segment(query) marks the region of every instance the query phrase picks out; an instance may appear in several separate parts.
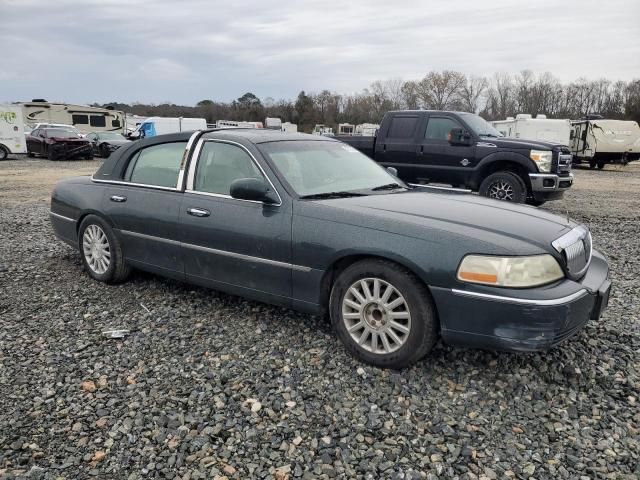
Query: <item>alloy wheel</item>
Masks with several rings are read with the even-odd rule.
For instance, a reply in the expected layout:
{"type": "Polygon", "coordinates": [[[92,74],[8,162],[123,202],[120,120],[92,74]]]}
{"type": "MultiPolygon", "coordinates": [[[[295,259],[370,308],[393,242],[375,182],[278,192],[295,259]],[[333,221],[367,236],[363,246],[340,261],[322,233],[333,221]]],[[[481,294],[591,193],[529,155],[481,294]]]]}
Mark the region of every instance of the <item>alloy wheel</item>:
{"type": "Polygon", "coordinates": [[[83,236],[83,252],[86,262],[94,273],[101,275],[107,271],[110,265],[111,259],[111,253],[108,239],[103,229],[99,225],[91,224],[85,230],[83,236]]]}
{"type": "Polygon", "coordinates": [[[377,354],[386,354],[394,352],[404,345],[409,337],[411,329],[411,315],[407,302],[399,290],[389,283],[379,278],[364,278],[352,284],[346,292],[342,302],[342,318],[347,331],[354,342],[367,351],[377,354]]]}
{"type": "Polygon", "coordinates": [[[489,198],[494,198],[496,199],[514,201],[514,191],[513,186],[509,183],[503,180],[499,180],[491,184],[489,188],[488,194],[489,198]]]}

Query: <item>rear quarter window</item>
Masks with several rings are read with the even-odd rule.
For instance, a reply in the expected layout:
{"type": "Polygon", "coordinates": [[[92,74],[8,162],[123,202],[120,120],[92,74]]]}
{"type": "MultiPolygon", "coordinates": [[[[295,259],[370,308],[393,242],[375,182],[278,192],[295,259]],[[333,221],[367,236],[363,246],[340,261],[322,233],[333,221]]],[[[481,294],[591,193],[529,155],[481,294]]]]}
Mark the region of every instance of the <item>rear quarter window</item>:
{"type": "Polygon", "coordinates": [[[186,146],[186,141],[184,142],[175,142],[156,145],[144,148],[133,155],[128,164],[123,180],[133,183],[156,186],[176,188],[182,159],[186,146]]]}

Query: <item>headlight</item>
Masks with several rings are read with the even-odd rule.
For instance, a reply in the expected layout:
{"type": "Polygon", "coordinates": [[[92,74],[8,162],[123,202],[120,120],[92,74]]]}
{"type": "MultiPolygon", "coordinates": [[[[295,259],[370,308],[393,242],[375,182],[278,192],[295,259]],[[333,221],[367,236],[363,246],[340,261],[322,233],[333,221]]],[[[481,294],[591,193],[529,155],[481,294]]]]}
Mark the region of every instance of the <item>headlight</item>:
{"type": "Polygon", "coordinates": [[[564,273],[555,258],[548,254],[519,257],[502,257],[471,255],[466,256],[461,263],[457,273],[457,278],[464,282],[483,284],[504,287],[534,287],[550,283],[564,277],[564,273]]]}
{"type": "Polygon", "coordinates": [[[530,152],[530,159],[534,161],[537,165],[539,170],[542,172],[550,172],[552,164],[552,151],[532,150],[530,152]]]}

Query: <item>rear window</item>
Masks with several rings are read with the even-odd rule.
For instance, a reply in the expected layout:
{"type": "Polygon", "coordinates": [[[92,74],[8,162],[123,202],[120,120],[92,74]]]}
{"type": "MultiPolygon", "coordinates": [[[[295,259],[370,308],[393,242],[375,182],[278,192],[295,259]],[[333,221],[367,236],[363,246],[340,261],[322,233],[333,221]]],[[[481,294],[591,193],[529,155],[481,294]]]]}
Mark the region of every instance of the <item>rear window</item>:
{"type": "Polygon", "coordinates": [[[186,142],[174,142],[147,147],[141,150],[131,158],[126,170],[124,180],[129,182],[147,185],[176,188],[181,162],[186,146],[186,142]]]}
{"type": "Polygon", "coordinates": [[[104,116],[92,115],[90,118],[90,125],[94,127],[105,127],[106,125],[106,120],[104,116]]]}
{"type": "Polygon", "coordinates": [[[392,118],[391,124],[387,136],[390,138],[413,138],[418,121],[418,117],[414,116],[408,117],[397,116],[392,118]]]}
{"type": "Polygon", "coordinates": [[[72,122],[74,125],[79,124],[86,125],[90,122],[89,121],[88,115],[73,114],[72,117],[72,122]]]}

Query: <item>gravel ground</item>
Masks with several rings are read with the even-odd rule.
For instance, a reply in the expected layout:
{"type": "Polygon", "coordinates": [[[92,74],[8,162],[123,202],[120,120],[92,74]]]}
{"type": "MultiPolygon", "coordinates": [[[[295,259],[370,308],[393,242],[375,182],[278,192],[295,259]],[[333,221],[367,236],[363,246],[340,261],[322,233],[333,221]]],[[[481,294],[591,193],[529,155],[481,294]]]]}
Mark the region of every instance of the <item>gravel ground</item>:
{"type": "Polygon", "coordinates": [[[277,478],[392,478],[399,479],[590,478],[635,479],[640,477],[640,309],[638,280],[640,248],[640,165],[596,171],[576,170],[576,184],[565,200],[548,205],[550,209],[590,224],[596,245],[611,261],[614,286],[609,308],[599,323],[590,321],[583,333],[544,355],[495,353],[440,346],[410,370],[390,371],[364,366],[347,355],[326,324],[320,319],[137,272],[124,285],[108,286],[92,280],[82,270],[79,254],[54,239],[48,220],[48,193],[57,178],[96,170],[98,162],[51,162],[40,160],[16,160],[0,164],[0,477],[61,478],[277,478]],[[106,339],[102,330],[125,327],[133,332],[125,339],[106,339]]]}

